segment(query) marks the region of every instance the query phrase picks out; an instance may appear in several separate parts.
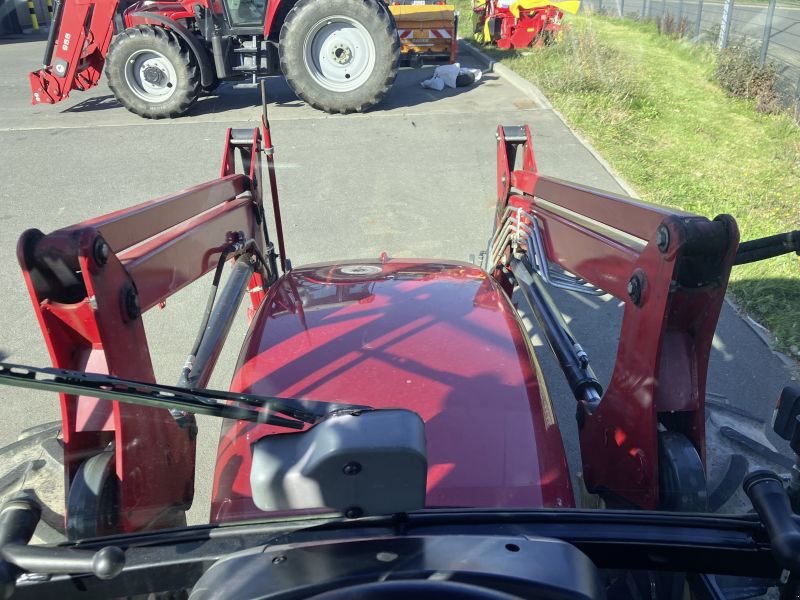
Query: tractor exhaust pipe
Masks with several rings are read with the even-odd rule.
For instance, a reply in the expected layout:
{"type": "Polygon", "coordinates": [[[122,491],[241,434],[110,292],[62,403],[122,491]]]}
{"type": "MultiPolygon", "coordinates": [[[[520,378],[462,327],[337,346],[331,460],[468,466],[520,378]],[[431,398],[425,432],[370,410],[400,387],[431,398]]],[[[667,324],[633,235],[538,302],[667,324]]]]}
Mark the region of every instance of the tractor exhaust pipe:
{"type": "Polygon", "coordinates": [[[521,292],[531,308],[544,333],[545,337],[559,364],[575,397],[591,415],[598,406],[603,393],[603,389],[590,366],[588,356],[575,339],[552,299],[537,275],[523,261],[511,259],[511,269],[521,292]]]}

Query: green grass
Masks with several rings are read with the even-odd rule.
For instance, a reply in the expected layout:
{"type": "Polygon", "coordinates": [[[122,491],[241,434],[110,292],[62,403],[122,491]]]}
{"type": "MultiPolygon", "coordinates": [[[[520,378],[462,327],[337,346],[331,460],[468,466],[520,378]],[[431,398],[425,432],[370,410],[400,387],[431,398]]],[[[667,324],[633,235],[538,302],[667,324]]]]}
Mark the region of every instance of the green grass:
{"type": "MultiPolygon", "coordinates": [[[[745,6],[750,5],[761,6],[761,5],[765,6],[769,4],[769,0],[743,0],[745,1],[735,3],[735,6],[745,6]]],[[[778,0],[776,5],[778,8],[783,7],[795,7],[800,6],[800,0],[778,0]]]]}
{"type": "MultiPolygon", "coordinates": [[[[495,58],[538,85],[576,130],[580,131],[644,199],[711,217],[726,212],[738,220],[742,241],[800,228],[800,129],[788,115],[765,115],[755,112],[752,102],[729,97],[712,79],[716,56],[710,48],[658,35],[653,24],[591,16],[570,17],[571,28],[559,45],[523,53],[491,51],[495,58]]],[[[751,316],[771,330],[780,349],[800,357],[800,256],[788,256],[734,268],[730,289],[738,304],[751,316]]],[[[467,5],[461,15],[470,13],[467,5]]]]}

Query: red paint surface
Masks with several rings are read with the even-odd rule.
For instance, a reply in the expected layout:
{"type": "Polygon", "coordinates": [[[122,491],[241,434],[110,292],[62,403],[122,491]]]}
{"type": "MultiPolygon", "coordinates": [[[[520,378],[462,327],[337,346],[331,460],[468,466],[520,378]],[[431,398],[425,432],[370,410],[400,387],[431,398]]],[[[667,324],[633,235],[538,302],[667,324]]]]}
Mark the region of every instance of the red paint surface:
{"type": "MultiPolygon", "coordinates": [[[[481,270],[471,265],[420,261],[370,262],[383,271],[371,276],[342,276],[338,266],[313,266],[294,271],[274,286],[255,318],[243,347],[231,390],[255,394],[364,404],[376,407],[404,407],[418,412],[425,422],[429,464],[427,505],[432,506],[510,507],[573,506],[573,497],[561,437],[550,402],[532,359],[531,348],[506,294],[481,270]]],[[[262,516],[249,497],[250,444],[265,435],[286,429],[228,421],[223,428],[215,476],[211,520],[226,521],[262,516]]]]}

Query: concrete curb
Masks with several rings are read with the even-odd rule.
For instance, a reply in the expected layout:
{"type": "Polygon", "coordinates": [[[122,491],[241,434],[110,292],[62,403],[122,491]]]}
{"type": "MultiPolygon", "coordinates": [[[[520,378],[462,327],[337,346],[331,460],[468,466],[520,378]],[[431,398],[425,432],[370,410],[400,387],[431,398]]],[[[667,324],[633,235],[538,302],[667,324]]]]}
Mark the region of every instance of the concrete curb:
{"type": "Polygon", "coordinates": [[[462,38],[458,40],[460,52],[465,51],[484,63],[488,71],[495,73],[535,101],[541,108],[552,111],[572,133],[576,138],[609,174],[624,191],[630,196],[638,199],[639,197],[635,190],[623,179],[584,137],[571,128],[564,117],[550,102],[540,89],[533,83],[519,75],[509,68],[494,60],[465,39],[462,38]]]}
{"type": "MultiPolygon", "coordinates": [[[[570,127],[564,117],[550,102],[538,87],[512,70],[494,60],[467,40],[462,38],[458,40],[460,52],[465,51],[486,65],[486,70],[495,73],[502,78],[535,101],[541,108],[552,111],[572,133],[575,137],[611,176],[630,197],[639,198],[635,191],[607,162],[591,145],[586,139],[570,127]]],[[[774,341],[770,332],[744,313],[730,296],[726,293],[725,301],[733,310],[767,347],[785,366],[794,380],[800,378],[800,363],[795,359],[775,349],[774,341]]]]}
{"type": "Polygon", "coordinates": [[[730,293],[726,293],[725,298],[726,303],[744,322],[755,334],[761,341],[783,364],[788,371],[793,381],[800,379],[800,361],[776,349],[773,335],[769,330],[746,314],[738,305],[730,293]]]}

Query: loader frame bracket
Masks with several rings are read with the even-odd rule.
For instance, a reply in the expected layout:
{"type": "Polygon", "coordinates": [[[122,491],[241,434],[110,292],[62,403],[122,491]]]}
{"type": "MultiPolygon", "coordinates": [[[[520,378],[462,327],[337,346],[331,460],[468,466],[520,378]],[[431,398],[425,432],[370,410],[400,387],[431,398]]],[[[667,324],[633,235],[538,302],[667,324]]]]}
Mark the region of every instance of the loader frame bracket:
{"type": "MultiPolygon", "coordinates": [[[[509,213],[529,225],[536,219],[547,259],[556,266],[622,301],[624,311],[614,371],[597,409],[590,414],[578,407],[579,433],[584,477],[588,490],[603,494],[611,507],[625,505],[651,509],[659,507],[659,430],[673,431],[686,437],[701,460],[705,461],[705,387],[709,352],[738,243],[738,229],[733,218],[724,214],[712,220],[541,175],[537,169],[529,129],[499,127],[497,137],[497,203],[495,232],[507,229],[509,213]]],[[[486,266],[509,295],[515,286],[507,267],[520,247],[510,238],[503,249],[495,239],[497,261],[486,266]]]]}
{"type": "MultiPolygon", "coordinates": [[[[221,177],[206,183],[46,234],[36,230],[25,231],[18,242],[17,256],[54,367],[84,372],[92,371],[144,382],[155,382],[142,313],[165,304],[167,298],[215,268],[224,249],[230,245],[231,236],[243,236],[260,256],[269,255],[263,216],[261,171],[262,137],[258,129],[252,130],[249,141],[233,142],[230,128],[226,136],[221,177]],[[245,173],[237,172],[236,164],[242,165],[245,173]]],[[[194,497],[195,438],[168,410],[71,394],[60,394],[65,470],[65,496],[70,497],[71,484],[90,459],[114,447],[111,473],[118,499],[114,521],[121,532],[128,532],[163,526],[165,516],[188,510],[194,497]]],[[[259,260],[247,285],[253,312],[265,298],[272,275],[259,260]]],[[[69,519],[75,503],[68,503],[66,519],[73,531],[87,532],[69,519]]],[[[208,366],[209,375],[216,355],[208,366]]]]}

